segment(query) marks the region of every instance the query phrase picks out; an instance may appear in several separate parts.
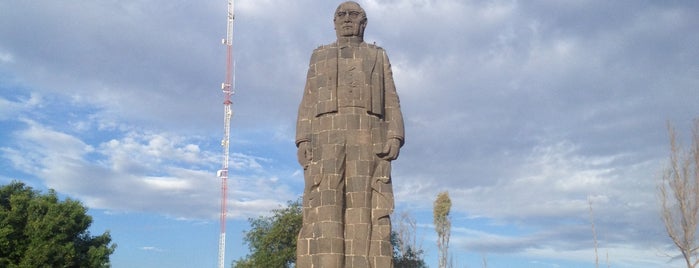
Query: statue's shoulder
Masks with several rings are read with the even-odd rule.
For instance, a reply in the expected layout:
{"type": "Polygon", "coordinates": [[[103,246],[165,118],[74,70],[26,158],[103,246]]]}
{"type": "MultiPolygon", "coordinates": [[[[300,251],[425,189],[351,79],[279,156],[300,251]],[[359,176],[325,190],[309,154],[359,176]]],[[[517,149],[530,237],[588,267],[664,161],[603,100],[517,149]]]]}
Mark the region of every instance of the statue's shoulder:
{"type": "Polygon", "coordinates": [[[383,50],[383,48],[378,45],[374,42],[372,43],[365,43],[367,46],[368,47],[372,49],[383,50]]]}
{"type": "Polygon", "coordinates": [[[334,51],[337,47],[337,45],[333,43],[334,44],[321,45],[314,49],[311,58],[312,61],[314,61],[327,58],[331,51],[334,51]]]}
{"type": "Polygon", "coordinates": [[[327,44],[329,45],[322,45],[313,50],[313,52],[311,56],[311,63],[315,63],[321,60],[327,59],[329,56],[331,51],[334,51],[333,48],[337,49],[337,46],[332,44],[327,44]]]}
{"type": "Polygon", "coordinates": [[[364,43],[367,48],[374,50],[380,51],[384,51],[384,50],[381,46],[377,45],[374,41],[374,43],[364,43]]]}
{"type": "Polygon", "coordinates": [[[332,44],[327,44],[318,46],[313,52],[316,53],[320,53],[324,52],[328,50],[337,48],[337,44],[335,43],[330,43],[332,44]]]}

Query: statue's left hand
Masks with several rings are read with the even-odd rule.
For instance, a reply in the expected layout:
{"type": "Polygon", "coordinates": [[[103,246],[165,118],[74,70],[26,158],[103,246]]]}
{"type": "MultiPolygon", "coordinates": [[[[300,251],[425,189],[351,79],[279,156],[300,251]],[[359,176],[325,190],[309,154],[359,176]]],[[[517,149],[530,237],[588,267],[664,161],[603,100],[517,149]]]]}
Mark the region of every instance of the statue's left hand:
{"type": "Polygon", "coordinates": [[[297,157],[299,163],[303,168],[304,170],[308,168],[309,164],[311,161],[311,149],[309,144],[310,142],[305,141],[298,144],[297,157]]]}
{"type": "Polygon", "coordinates": [[[399,154],[400,148],[400,140],[395,138],[390,138],[386,143],[381,153],[377,154],[379,157],[385,160],[391,161],[397,159],[399,154]]]}

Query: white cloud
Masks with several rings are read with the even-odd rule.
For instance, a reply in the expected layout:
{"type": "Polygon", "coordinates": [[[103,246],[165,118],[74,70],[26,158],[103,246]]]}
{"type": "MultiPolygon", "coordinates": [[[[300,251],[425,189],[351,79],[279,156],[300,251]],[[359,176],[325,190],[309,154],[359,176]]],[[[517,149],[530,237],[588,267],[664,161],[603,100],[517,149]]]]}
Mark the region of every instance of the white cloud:
{"type": "MultiPolygon", "coordinates": [[[[470,186],[454,187],[455,183],[450,177],[446,181],[427,177],[407,176],[403,174],[395,175],[396,198],[412,211],[429,210],[431,203],[438,191],[448,190],[452,199],[452,215],[464,215],[468,217],[454,216],[452,240],[455,252],[481,252],[485,254],[514,254],[523,256],[584,261],[589,260],[592,237],[590,227],[590,202],[592,202],[598,237],[601,245],[611,251],[622,255],[612,259],[612,263],[623,265],[627,260],[636,259],[633,263],[658,263],[658,256],[648,256],[649,247],[661,247],[664,236],[654,196],[655,183],[653,174],[661,167],[657,160],[627,164],[630,156],[625,154],[592,156],[583,154],[580,146],[566,141],[543,144],[533,148],[529,154],[521,156],[521,160],[495,167],[508,169],[504,177],[496,178],[461,177],[473,180],[470,186]],[[506,226],[515,226],[502,233],[498,232],[506,226]],[[475,225],[483,228],[474,230],[475,225]]],[[[492,169],[482,165],[481,169],[492,169]]]]}
{"type": "Polygon", "coordinates": [[[33,112],[32,108],[33,109],[37,109],[42,107],[42,96],[34,91],[26,97],[20,97],[16,100],[7,99],[7,98],[0,97],[0,120],[7,120],[16,119],[24,114],[28,112],[33,112]]]}
{"type": "MultiPolygon", "coordinates": [[[[407,142],[393,168],[397,205],[425,213],[438,190],[451,191],[456,215],[489,220],[497,224],[527,228],[532,231],[514,237],[484,230],[482,237],[498,242],[490,247],[518,247],[522,255],[579,258],[590,248],[587,234],[573,236],[564,230],[542,232],[565,223],[586,233],[588,200],[592,200],[600,232],[614,258],[630,262],[653,253],[637,249],[667,242],[658,226],[654,181],[666,154],[665,120],[684,126],[696,116],[699,80],[697,45],[699,36],[690,34],[697,24],[696,3],[662,2],[637,5],[611,1],[411,1],[360,1],[368,13],[367,40],[388,49],[406,120],[407,142]],[[567,241],[568,250],[555,250],[555,246],[567,241]]],[[[219,41],[225,34],[225,11],[217,3],[80,1],[71,3],[0,2],[1,73],[0,123],[8,123],[1,151],[9,167],[46,180],[48,186],[78,197],[91,207],[123,211],[143,211],[166,214],[176,218],[216,218],[219,181],[214,172],[220,167],[221,97],[219,86],[224,74],[225,52],[219,41]],[[52,42],[35,42],[38,35],[52,42]]],[[[232,129],[231,216],[244,218],[273,208],[300,193],[302,180],[292,141],[295,116],[310,53],[315,46],[333,41],[332,13],[338,3],[323,1],[238,1],[234,40],[237,80],[232,129]]],[[[651,260],[638,266],[657,267],[651,260]]],[[[471,241],[461,236],[454,241],[471,241]]]]}
{"type": "MultiPolygon", "coordinates": [[[[28,128],[15,133],[16,146],[2,148],[3,156],[11,161],[15,168],[44,180],[48,186],[60,192],[81,198],[90,208],[120,211],[149,211],[184,218],[216,218],[219,201],[219,179],[214,175],[219,163],[218,152],[202,151],[199,146],[182,137],[165,133],[146,134],[130,132],[121,137],[109,140],[94,147],[86,143],[79,138],[44,126],[37,122],[26,120],[28,128]]],[[[265,167],[258,162],[264,158],[235,153],[232,158],[231,172],[233,176],[229,182],[232,217],[251,217],[274,208],[286,200],[294,199],[294,193],[275,176],[265,178],[265,167]],[[262,203],[258,199],[264,196],[270,197],[262,203]]]]}
{"type": "Polygon", "coordinates": [[[0,51],[0,64],[12,63],[14,62],[14,58],[12,54],[5,52],[0,51]]]}
{"type": "Polygon", "coordinates": [[[144,251],[155,252],[162,252],[166,251],[162,249],[157,247],[151,246],[144,246],[139,248],[144,251]]]}

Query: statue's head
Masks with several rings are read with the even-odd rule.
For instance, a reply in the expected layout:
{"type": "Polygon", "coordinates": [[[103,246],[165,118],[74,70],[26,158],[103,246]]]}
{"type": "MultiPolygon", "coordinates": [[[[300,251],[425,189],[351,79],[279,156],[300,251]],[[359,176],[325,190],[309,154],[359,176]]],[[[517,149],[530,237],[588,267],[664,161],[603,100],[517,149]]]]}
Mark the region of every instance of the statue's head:
{"type": "Polygon", "coordinates": [[[355,36],[363,39],[364,33],[367,23],[366,13],[358,3],[352,1],[348,1],[339,5],[334,16],[334,22],[336,34],[338,38],[343,37],[351,37],[355,36]]]}

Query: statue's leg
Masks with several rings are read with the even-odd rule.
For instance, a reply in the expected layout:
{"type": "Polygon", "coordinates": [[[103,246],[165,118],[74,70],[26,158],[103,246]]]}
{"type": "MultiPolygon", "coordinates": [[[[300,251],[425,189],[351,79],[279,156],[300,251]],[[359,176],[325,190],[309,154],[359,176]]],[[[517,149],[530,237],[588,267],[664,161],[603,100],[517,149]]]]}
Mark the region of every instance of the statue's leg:
{"type": "Polygon", "coordinates": [[[315,219],[314,210],[310,206],[310,196],[311,192],[306,191],[304,194],[302,208],[302,226],[297,238],[296,259],[296,267],[301,268],[312,268],[312,255],[315,251],[315,242],[313,238],[313,228],[315,219]]]}
{"type": "Polygon", "coordinates": [[[317,207],[315,207],[315,214],[317,218],[315,225],[314,232],[316,247],[316,252],[313,256],[313,268],[328,267],[328,268],[343,267],[345,254],[344,245],[344,226],[343,213],[345,204],[344,191],[345,156],[346,154],[343,132],[334,130],[330,130],[322,133],[328,137],[320,137],[325,142],[320,145],[319,152],[314,152],[314,157],[319,156],[320,171],[321,177],[317,189],[317,207]]]}
{"type": "MultiPolygon", "coordinates": [[[[393,268],[393,247],[390,240],[391,234],[391,226],[390,215],[393,211],[394,203],[391,178],[391,162],[374,155],[374,171],[371,180],[371,191],[372,223],[370,239],[370,256],[369,258],[371,267],[393,268]]],[[[373,130],[374,152],[380,152],[383,148],[386,142],[385,134],[387,130],[384,122],[375,118],[373,130]]]]}
{"type": "MultiPolygon", "coordinates": [[[[346,202],[345,219],[345,246],[346,250],[345,267],[361,268],[370,267],[369,257],[370,253],[371,215],[371,178],[373,173],[374,159],[373,146],[371,142],[371,132],[367,126],[348,131],[347,140],[347,150],[346,187],[345,198],[346,202]]],[[[366,121],[366,115],[356,115],[362,117],[362,124],[366,121]]]]}
{"type": "Polygon", "coordinates": [[[390,215],[393,211],[393,205],[394,201],[392,187],[392,183],[390,179],[390,162],[376,158],[377,167],[372,178],[372,199],[371,203],[372,211],[372,221],[370,249],[370,262],[373,267],[384,267],[389,268],[393,267],[393,248],[390,240],[391,230],[391,226],[390,215]]]}
{"type": "Polygon", "coordinates": [[[317,209],[320,205],[319,179],[321,177],[319,161],[313,160],[304,171],[304,177],[305,183],[302,207],[302,226],[297,239],[296,259],[296,267],[301,268],[313,268],[313,257],[318,251],[316,238],[316,224],[318,221],[317,209]]]}
{"type": "Polygon", "coordinates": [[[391,223],[389,215],[374,220],[372,227],[370,247],[371,248],[369,260],[371,267],[380,267],[393,268],[393,247],[390,241],[391,223]]]}

